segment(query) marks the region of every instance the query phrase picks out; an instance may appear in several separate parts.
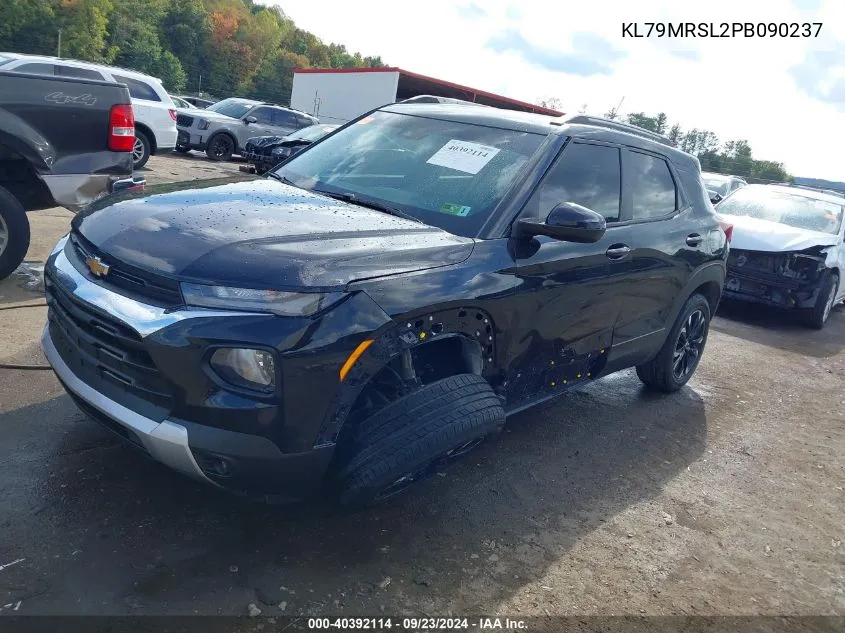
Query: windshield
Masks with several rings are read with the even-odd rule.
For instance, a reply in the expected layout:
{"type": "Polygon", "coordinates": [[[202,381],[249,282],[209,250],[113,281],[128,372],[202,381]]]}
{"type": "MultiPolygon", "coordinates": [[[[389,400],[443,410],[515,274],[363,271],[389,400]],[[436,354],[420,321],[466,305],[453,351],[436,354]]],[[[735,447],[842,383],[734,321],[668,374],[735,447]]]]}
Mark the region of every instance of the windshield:
{"type": "Polygon", "coordinates": [[[234,118],[240,118],[249,110],[256,105],[256,102],[246,101],[240,99],[228,98],[207,107],[206,110],[214,112],[234,118]]]}
{"type": "Polygon", "coordinates": [[[711,190],[723,196],[727,194],[729,183],[729,181],[718,179],[710,179],[704,178],[703,180],[707,189],[711,190]]]}
{"type": "Polygon", "coordinates": [[[296,131],[287,136],[285,140],[304,140],[312,142],[327,134],[338,126],[326,125],[312,125],[296,131]]]}
{"type": "Polygon", "coordinates": [[[338,194],[351,194],[393,207],[426,223],[466,237],[474,237],[512,184],[519,170],[544,140],[544,135],[380,111],[364,118],[301,152],[278,169],[277,173],[299,187],[326,191],[338,194]]]}
{"type": "Polygon", "coordinates": [[[833,234],[838,234],[843,218],[843,209],[842,205],[801,195],[750,186],[739,189],[718,206],[718,212],[722,214],[752,217],[775,222],[797,228],[833,234]]]}

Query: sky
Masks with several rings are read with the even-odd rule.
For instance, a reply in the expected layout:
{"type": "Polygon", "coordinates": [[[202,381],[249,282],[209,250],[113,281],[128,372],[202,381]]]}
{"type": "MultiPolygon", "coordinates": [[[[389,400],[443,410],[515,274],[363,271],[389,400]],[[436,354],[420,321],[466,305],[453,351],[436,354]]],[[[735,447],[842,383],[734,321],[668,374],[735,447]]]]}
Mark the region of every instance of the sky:
{"type": "Polygon", "coordinates": [[[620,114],[665,112],[672,124],[714,131],[720,140],[747,139],[756,158],[782,162],[792,175],[845,181],[845,0],[712,0],[687,4],[671,0],[597,0],[553,3],[534,0],[425,0],[351,2],[338,0],[262,0],[267,4],[277,4],[297,25],[325,41],[344,44],[350,52],[379,56],[389,65],[531,102],[550,97],[559,98],[564,112],[574,113],[585,106],[588,114],[601,115],[622,102],[620,114]],[[684,38],[652,37],[623,37],[623,24],[636,22],[639,34],[646,34],[647,23],[714,22],[718,31],[721,22],[822,23],[818,37],[684,38]]]}

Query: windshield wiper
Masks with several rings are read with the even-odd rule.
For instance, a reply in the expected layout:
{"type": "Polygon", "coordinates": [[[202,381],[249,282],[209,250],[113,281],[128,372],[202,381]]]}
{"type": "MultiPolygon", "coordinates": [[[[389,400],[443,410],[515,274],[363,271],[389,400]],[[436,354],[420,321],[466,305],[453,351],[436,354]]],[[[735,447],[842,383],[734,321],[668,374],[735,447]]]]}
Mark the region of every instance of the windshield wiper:
{"type": "Polygon", "coordinates": [[[423,223],[421,220],[397,208],[378,201],[359,197],[355,194],[351,193],[338,193],[314,188],[312,191],[334,199],[344,201],[349,203],[379,211],[418,223],[423,223]]]}
{"type": "Polygon", "coordinates": [[[277,173],[273,171],[268,171],[265,175],[278,181],[298,188],[303,188],[298,185],[292,181],[288,178],[277,173]]]}

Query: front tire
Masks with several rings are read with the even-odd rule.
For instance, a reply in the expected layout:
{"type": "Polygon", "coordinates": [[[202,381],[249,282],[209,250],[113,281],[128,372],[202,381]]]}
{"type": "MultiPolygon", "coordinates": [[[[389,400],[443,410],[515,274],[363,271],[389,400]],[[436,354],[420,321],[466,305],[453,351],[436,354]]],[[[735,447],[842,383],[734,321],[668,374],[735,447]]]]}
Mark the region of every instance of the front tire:
{"type": "Polygon", "coordinates": [[[637,366],[636,370],[639,378],[649,388],[667,393],[675,392],[688,382],[694,373],[704,352],[711,318],[710,306],[706,298],[697,292],[691,296],[679,314],[677,319],[657,356],[647,363],[637,366]]]}
{"type": "Polygon", "coordinates": [[[28,250],[30,242],[30,226],[24,208],[18,199],[4,188],[0,186],[0,280],[10,275],[21,263],[24,259],[28,250]]]}
{"type": "Polygon", "coordinates": [[[135,129],[135,141],[132,152],[133,168],[135,170],[140,170],[148,161],[151,153],[152,145],[147,135],[142,131],[135,129]]]}
{"type": "Polygon", "coordinates": [[[839,282],[839,277],[834,271],[826,271],[815,306],[803,313],[803,319],[806,326],[813,329],[820,330],[824,327],[830,315],[835,302],[835,298],[838,290],[839,282]]]}
{"type": "Polygon", "coordinates": [[[208,141],[206,150],[206,154],[209,159],[215,161],[229,161],[232,157],[235,151],[235,143],[231,136],[225,133],[220,132],[213,135],[208,141]]]}
{"type": "Polygon", "coordinates": [[[505,414],[500,400],[483,377],[472,374],[459,374],[425,385],[412,393],[389,404],[361,423],[357,433],[357,451],[337,476],[340,505],[348,509],[356,509],[385,502],[399,496],[414,484],[434,474],[437,468],[462,457],[475,448],[489,435],[499,431],[504,426],[505,414]]]}

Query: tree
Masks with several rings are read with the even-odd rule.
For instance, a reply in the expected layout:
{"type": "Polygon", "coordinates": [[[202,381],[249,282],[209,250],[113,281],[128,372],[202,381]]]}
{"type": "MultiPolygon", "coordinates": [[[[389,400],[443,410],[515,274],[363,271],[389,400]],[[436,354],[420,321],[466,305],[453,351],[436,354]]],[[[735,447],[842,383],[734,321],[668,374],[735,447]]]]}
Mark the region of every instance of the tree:
{"type": "Polygon", "coordinates": [[[252,79],[251,84],[246,91],[247,95],[253,98],[276,103],[288,104],[290,100],[293,76],[293,70],[297,68],[304,68],[309,66],[309,60],[305,57],[289,51],[277,51],[273,56],[264,61],[252,79]]]}
{"type": "Polygon", "coordinates": [[[56,19],[57,0],[3,0],[2,15],[0,22],[0,50],[17,51],[24,51],[43,54],[55,54],[57,43],[58,27],[56,19]]]}
{"type": "Polygon", "coordinates": [[[165,49],[171,52],[179,61],[186,75],[187,85],[199,88],[199,79],[206,65],[205,44],[210,32],[208,16],[201,0],[171,0],[167,11],[160,24],[159,39],[165,49]]]}
{"type": "Polygon", "coordinates": [[[560,99],[556,97],[549,97],[538,100],[537,104],[541,107],[558,111],[561,111],[563,105],[560,99]]]}
{"type": "Polygon", "coordinates": [[[107,40],[109,20],[113,7],[112,0],[61,0],[57,13],[57,22],[62,31],[62,53],[64,57],[72,57],[92,61],[110,61],[113,56],[113,52],[107,48],[107,40]]]}

